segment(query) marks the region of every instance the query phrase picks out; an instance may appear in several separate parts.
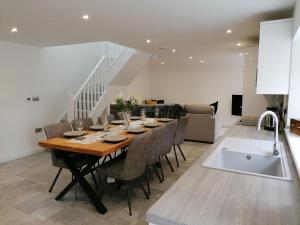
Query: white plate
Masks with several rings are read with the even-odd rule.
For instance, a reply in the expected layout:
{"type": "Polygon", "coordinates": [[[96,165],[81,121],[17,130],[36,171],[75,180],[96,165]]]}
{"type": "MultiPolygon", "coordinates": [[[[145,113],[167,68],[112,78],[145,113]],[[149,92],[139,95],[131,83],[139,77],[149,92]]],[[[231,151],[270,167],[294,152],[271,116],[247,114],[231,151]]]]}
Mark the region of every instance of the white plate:
{"type": "Polygon", "coordinates": [[[114,124],[119,125],[124,124],[125,121],[123,120],[114,120],[109,122],[112,124],[114,124]]]}
{"type": "Polygon", "coordinates": [[[106,136],[104,139],[104,141],[115,143],[123,141],[127,139],[128,137],[124,135],[112,135],[110,136],[106,136]]]}
{"type": "Polygon", "coordinates": [[[133,120],[140,120],[142,118],[138,116],[131,116],[130,119],[133,120]]]}
{"type": "Polygon", "coordinates": [[[129,128],[128,127],[127,132],[132,133],[133,133],[137,134],[142,133],[146,131],[145,129],[141,127],[136,127],[138,128],[129,128]]]}
{"type": "Polygon", "coordinates": [[[161,122],[169,122],[174,120],[170,118],[169,118],[159,118],[158,121],[161,122]]]}
{"type": "Polygon", "coordinates": [[[156,122],[148,122],[144,123],[144,126],[147,127],[151,128],[160,126],[160,124],[156,122]]]}
{"type": "Polygon", "coordinates": [[[104,130],[104,126],[102,125],[95,125],[88,127],[92,130],[104,130]]]}
{"type": "Polygon", "coordinates": [[[67,137],[78,137],[86,134],[88,132],[84,131],[71,131],[63,133],[64,136],[67,137]]]}

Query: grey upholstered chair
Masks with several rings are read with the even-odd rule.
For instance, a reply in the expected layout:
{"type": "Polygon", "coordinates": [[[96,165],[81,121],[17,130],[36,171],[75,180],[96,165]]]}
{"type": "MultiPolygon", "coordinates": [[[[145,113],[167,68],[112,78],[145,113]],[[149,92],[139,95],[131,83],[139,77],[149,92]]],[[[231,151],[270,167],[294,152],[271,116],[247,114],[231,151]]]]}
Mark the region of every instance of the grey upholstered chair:
{"type": "MultiPolygon", "coordinates": [[[[107,115],[108,121],[109,122],[115,120],[115,116],[113,114],[109,114],[107,115]]],[[[102,122],[102,118],[100,115],[98,118],[98,122],[101,126],[102,122]]]]}
{"type": "Polygon", "coordinates": [[[174,121],[167,122],[165,125],[165,130],[163,133],[162,140],[159,147],[160,159],[159,163],[160,163],[161,172],[162,178],[164,181],[164,177],[162,165],[160,162],[161,162],[161,158],[165,158],[168,164],[172,171],[173,173],[174,171],[173,167],[172,165],[167,155],[167,154],[171,152],[175,133],[178,122],[177,120],[172,120],[174,121]]]}
{"type": "Polygon", "coordinates": [[[88,117],[88,118],[75,119],[71,121],[72,126],[74,130],[78,130],[77,129],[76,125],[78,121],[82,121],[83,125],[83,129],[87,129],[94,124],[92,118],[88,117]]]}
{"type": "Polygon", "coordinates": [[[151,138],[148,144],[149,148],[147,152],[145,152],[146,162],[146,168],[145,173],[146,171],[146,177],[148,193],[150,195],[151,193],[149,185],[149,168],[152,167],[156,175],[161,183],[163,182],[156,168],[156,164],[159,163],[160,152],[159,151],[159,146],[161,142],[163,137],[163,133],[165,132],[165,127],[163,126],[158,127],[153,129],[152,130],[151,138]]]}
{"type": "MultiPolygon", "coordinates": [[[[72,128],[70,123],[66,122],[61,122],[59,123],[51,124],[44,127],[45,134],[48,139],[58,137],[62,137],[64,132],[71,131],[72,131],[72,128]]],[[[59,169],[50,187],[49,191],[50,193],[53,189],[58,179],[63,168],[67,169],[67,167],[61,158],[58,157],[55,151],[55,149],[51,149],[51,154],[52,162],[53,166],[60,168],[59,169]]],[[[84,166],[88,164],[86,155],[78,153],[74,154],[70,153],[70,157],[76,162],[76,166],[79,168],[85,167],[84,166]]],[[[95,177],[93,174],[93,176],[95,182],[95,177]]]]}
{"type": "Polygon", "coordinates": [[[186,160],[186,158],[181,149],[180,145],[183,144],[184,140],[184,136],[188,122],[190,117],[188,116],[183,116],[178,119],[178,123],[175,134],[173,142],[173,147],[176,160],[177,166],[178,168],[179,166],[179,164],[176,150],[176,146],[177,146],[185,162],[186,160]]]}
{"type": "Polygon", "coordinates": [[[142,183],[138,178],[144,176],[146,163],[145,158],[145,154],[148,150],[148,144],[150,140],[151,136],[151,132],[146,132],[135,136],[134,137],[130,144],[125,158],[122,159],[116,158],[103,165],[98,169],[98,173],[100,174],[102,187],[100,197],[101,198],[103,193],[105,184],[108,177],[112,177],[119,181],[125,182],[127,186],[127,194],[129,210],[129,214],[132,215],[131,209],[130,194],[131,185],[133,181],[137,181],[140,187],[144,193],[147,199],[150,199],[142,183]]]}
{"type": "Polygon", "coordinates": [[[119,120],[123,120],[124,119],[124,115],[123,112],[119,112],[117,113],[119,120]]]}

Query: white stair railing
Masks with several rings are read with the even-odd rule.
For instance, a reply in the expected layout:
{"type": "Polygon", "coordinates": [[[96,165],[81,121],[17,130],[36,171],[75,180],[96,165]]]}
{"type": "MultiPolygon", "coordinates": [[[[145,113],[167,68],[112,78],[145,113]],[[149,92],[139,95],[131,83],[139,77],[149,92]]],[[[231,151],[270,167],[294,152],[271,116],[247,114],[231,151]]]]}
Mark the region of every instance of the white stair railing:
{"type": "Polygon", "coordinates": [[[111,42],[105,42],[106,51],[106,55],[101,57],[101,58],[96,65],[85,81],[76,93],[77,94],[70,94],[68,102],[68,120],[70,121],[74,119],[90,117],[98,103],[102,100],[102,96],[103,96],[106,90],[106,82],[107,78],[106,76],[109,70],[115,62],[121,55],[125,49],[125,47],[111,42]]]}

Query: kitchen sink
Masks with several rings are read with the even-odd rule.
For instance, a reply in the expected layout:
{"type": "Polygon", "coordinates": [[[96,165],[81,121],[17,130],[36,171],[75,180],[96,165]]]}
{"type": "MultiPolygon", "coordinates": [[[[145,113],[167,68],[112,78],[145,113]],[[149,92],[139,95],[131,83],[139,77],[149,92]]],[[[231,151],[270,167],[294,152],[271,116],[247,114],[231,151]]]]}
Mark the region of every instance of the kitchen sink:
{"type": "Polygon", "coordinates": [[[280,143],[279,155],[273,156],[273,147],[274,141],[269,141],[252,139],[236,138],[226,137],[219,145],[214,152],[212,152],[202,165],[204,167],[228,171],[251,175],[253,175],[265,177],[290,181],[292,180],[287,160],[285,151],[282,143],[280,143]]]}

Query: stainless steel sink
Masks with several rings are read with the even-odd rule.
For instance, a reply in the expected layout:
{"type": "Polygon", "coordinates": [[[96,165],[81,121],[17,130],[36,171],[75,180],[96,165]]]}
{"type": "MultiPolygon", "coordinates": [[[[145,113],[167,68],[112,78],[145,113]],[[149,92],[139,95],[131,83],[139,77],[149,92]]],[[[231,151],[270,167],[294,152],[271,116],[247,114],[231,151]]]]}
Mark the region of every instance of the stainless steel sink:
{"type": "Polygon", "coordinates": [[[214,152],[213,151],[201,166],[205,167],[246,174],[259,176],[290,181],[292,180],[284,148],[282,143],[280,142],[279,155],[275,156],[273,154],[273,142],[269,141],[250,139],[234,138],[226,137],[220,144],[214,152]]]}

